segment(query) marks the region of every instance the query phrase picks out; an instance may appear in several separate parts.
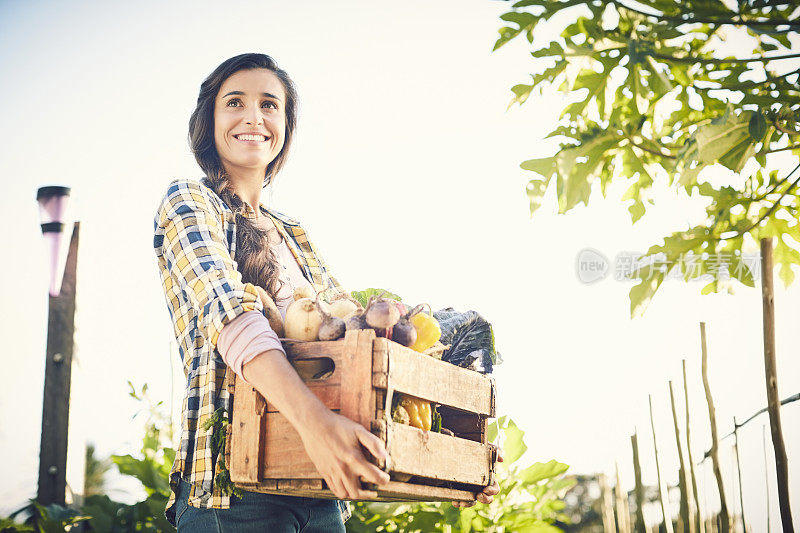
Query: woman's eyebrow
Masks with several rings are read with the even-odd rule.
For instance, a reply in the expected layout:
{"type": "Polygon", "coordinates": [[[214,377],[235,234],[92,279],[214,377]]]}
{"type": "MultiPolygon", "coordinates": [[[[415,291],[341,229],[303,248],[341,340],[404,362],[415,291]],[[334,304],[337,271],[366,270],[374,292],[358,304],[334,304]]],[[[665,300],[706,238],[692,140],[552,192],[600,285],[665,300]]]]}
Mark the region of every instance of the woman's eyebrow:
{"type": "MultiPolygon", "coordinates": [[[[242,91],[231,91],[223,96],[222,98],[224,98],[231,95],[242,95],[246,94],[242,91]]],[[[279,101],[281,100],[279,97],[271,93],[265,92],[261,94],[266,97],[272,98],[279,101]]]]}

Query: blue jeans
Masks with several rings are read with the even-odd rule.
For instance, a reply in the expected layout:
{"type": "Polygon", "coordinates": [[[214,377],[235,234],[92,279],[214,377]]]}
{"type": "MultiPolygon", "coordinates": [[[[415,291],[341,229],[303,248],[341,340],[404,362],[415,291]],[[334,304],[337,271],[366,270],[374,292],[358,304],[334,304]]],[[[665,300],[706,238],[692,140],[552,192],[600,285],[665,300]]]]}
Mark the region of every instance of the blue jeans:
{"type": "Polygon", "coordinates": [[[175,511],[178,532],[201,533],[247,533],[251,532],[298,533],[343,533],[345,530],[338,501],[282,495],[274,495],[245,491],[242,498],[232,497],[230,509],[200,509],[188,505],[189,483],[181,479],[178,492],[175,511]]]}

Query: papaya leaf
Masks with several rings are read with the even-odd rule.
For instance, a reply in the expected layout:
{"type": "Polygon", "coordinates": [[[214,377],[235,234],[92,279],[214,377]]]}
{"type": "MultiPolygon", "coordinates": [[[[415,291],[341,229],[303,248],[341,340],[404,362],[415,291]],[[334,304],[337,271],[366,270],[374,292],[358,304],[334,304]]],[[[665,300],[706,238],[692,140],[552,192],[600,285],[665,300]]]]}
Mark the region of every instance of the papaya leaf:
{"type": "Polygon", "coordinates": [[[743,111],[738,116],[731,113],[723,116],[723,120],[713,122],[698,128],[694,136],[697,143],[697,159],[704,164],[710,164],[717,161],[735,172],[739,172],[749,158],[755,154],[755,142],[750,134],[750,121],[755,112],[751,111],[743,111]]]}

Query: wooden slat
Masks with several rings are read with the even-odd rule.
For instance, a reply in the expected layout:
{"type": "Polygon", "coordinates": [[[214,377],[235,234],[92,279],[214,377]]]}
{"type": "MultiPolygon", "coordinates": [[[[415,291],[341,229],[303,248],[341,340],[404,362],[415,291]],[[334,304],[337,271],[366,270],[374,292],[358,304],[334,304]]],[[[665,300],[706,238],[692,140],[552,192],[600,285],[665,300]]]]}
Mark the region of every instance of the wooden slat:
{"type": "Polygon", "coordinates": [[[328,489],[322,479],[317,478],[315,479],[281,479],[277,480],[277,489],[284,491],[303,491],[307,490],[314,491],[324,491],[328,489]]]}
{"type": "Polygon", "coordinates": [[[265,453],[262,470],[262,479],[307,479],[321,477],[305,450],[300,436],[286,418],[281,413],[266,413],[266,424],[265,453]]]}
{"type": "Polygon", "coordinates": [[[391,471],[436,479],[484,486],[488,484],[492,468],[491,445],[481,443],[432,432],[425,432],[417,428],[397,423],[387,423],[387,432],[388,452],[391,458],[391,471]]]}
{"type": "MultiPolygon", "coordinates": [[[[341,402],[340,397],[341,389],[339,384],[332,384],[325,381],[321,382],[310,382],[306,383],[309,389],[330,409],[336,411],[340,410],[341,402]]],[[[267,403],[267,412],[277,412],[277,410],[273,404],[267,403]]]]}
{"type": "MultiPolygon", "coordinates": [[[[396,502],[409,501],[474,501],[474,492],[467,490],[456,489],[445,487],[435,487],[426,485],[395,482],[390,482],[380,487],[368,486],[372,490],[377,489],[377,498],[362,501],[396,502]]],[[[336,499],[335,495],[327,489],[301,488],[304,482],[308,482],[308,486],[322,486],[322,479],[317,480],[273,480],[256,484],[238,484],[245,490],[269,494],[277,494],[329,499],[336,499]]]]}
{"type": "Polygon", "coordinates": [[[420,485],[408,483],[403,483],[391,481],[385,485],[382,485],[378,490],[378,501],[405,501],[409,500],[422,501],[471,501],[475,499],[474,494],[470,491],[455,489],[444,487],[434,487],[426,485],[420,485]]]}
{"type": "Polygon", "coordinates": [[[370,423],[374,416],[375,400],[371,385],[372,371],[374,330],[353,330],[346,332],[341,357],[342,374],[341,379],[341,414],[359,423],[365,427],[370,429],[370,423]]]}
{"type": "Polygon", "coordinates": [[[388,373],[378,372],[373,373],[373,386],[385,389],[390,382],[394,390],[441,404],[488,416],[494,416],[494,392],[491,378],[474,371],[461,368],[419,353],[390,341],[387,345],[388,355],[388,373]]]}
{"type": "Polygon", "coordinates": [[[263,462],[263,447],[262,440],[264,435],[265,403],[260,394],[252,386],[240,380],[235,386],[235,390],[233,410],[236,414],[232,432],[232,441],[229,470],[232,482],[258,482],[260,469],[263,462]]]}

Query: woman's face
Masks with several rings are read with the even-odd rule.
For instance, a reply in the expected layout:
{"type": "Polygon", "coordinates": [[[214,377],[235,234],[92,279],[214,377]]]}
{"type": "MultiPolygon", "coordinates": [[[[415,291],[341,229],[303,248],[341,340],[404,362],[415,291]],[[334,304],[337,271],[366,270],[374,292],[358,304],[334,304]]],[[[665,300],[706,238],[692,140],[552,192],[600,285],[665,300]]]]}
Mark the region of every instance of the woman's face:
{"type": "Polygon", "coordinates": [[[225,80],[217,95],[214,108],[214,135],[217,152],[224,167],[228,172],[257,169],[263,177],[267,166],[280,152],[284,144],[286,123],[285,110],[285,92],[282,82],[273,72],[267,69],[251,69],[238,71],[225,80]]]}

